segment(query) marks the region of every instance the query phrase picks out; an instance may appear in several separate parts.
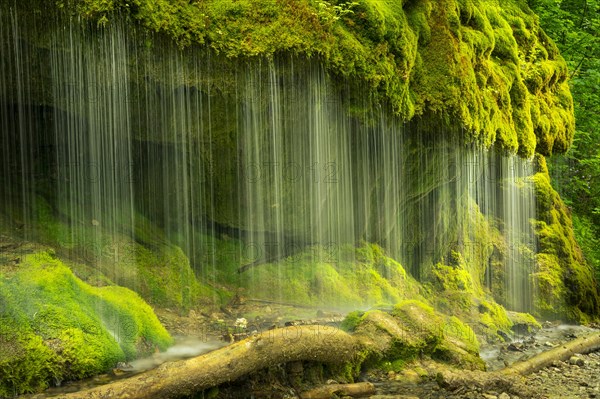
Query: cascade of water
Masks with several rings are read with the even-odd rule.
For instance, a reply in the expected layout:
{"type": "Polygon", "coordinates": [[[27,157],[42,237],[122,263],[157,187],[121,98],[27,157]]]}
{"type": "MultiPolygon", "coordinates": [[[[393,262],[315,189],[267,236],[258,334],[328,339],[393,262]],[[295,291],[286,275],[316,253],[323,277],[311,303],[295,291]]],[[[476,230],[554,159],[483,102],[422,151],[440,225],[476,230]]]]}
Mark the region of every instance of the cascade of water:
{"type": "MultiPolygon", "coordinates": [[[[100,263],[112,250],[115,281],[132,285],[119,257],[135,242],[153,249],[159,245],[178,246],[187,254],[198,276],[209,283],[224,281],[241,284],[258,272],[261,264],[279,262],[279,273],[292,269],[312,251],[310,260],[315,268],[334,268],[349,258],[343,250],[361,241],[380,244],[418,279],[427,279],[431,267],[461,255],[469,272],[496,292],[504,292],[504,302],[511,308],[528,311],[533,293],[530,277],[535,249],[530,220],[535,217],[533,192],[527,179],[533,172],[529,161],[462,143],[459,132],[445,132],[423,120],[405,124],[370,103],[369,98],[355,99],[356,88],[342,86],[316,62],[282,56],[243,62],[224,59],[205,49],[181,50],[155,39],[160,51],[134,45],[139,37],[116,24],[99,32],[74,24],[57,30],[49,55],[31,55],[47,59],[51,75],[25,70],[30,63],[19,41],[18,22],[12,14],[0,16],[13,22],[0,26],[0,40],[4,56],[0,60],[2,175],[7,188],[1,200],[8,206],[34,203],[36,179],[28,170],[37,148],[32,116],[29,82],[47,79],[50,83],[54,121],[51,129],[53,162],[43,162],[55,186],[44,195],[52,200],[56,213],[68,223],[67,231],[49,239],[66,249],[94,248],[86,260],[100,263]],[[481,265],[492,257],[493,239],[481,233],[484,225],[497,226],[508,250],[494,258],[502,263],[504,280],[499,288],[493,265],[481,265]],[[232,240],[241,242],[233,254],[234,264],[222,254],[232,240]],[[11,144],[18,143],[19,156],[7,156],[11,144]],[[13,161],[19,165],[18,174],[10,168],[13,161]],[[165,237],[153,232],[159,226],[165,237]],[[238,275],[235,270],[241,266],[245,271],[238,275]],[[475,276],[488,269],[486,276],[475,276]]],[[[268,296],[285,300],[283,292],[269,292],[268,296]]],[[[319,295],[318,283],[311,288],[319,295]]]]}
{"type": "MultiPolygon", "coordinates": [[[[30,161],[40,155],[36,150],[44,141],[40,134],[40,118],[28,118],[33,112],[34,107],[30,98],[32,79],[31,65],[28,61],[31,50],[25,42],[20,39],[20,26],[17,13],[0,10],[0,19],[3,23],[0,27],[0,111],[0,126],[1,130],[12,134],[2,134],[0,154],[2,166],[0,199],[2,199],[9,219],[6,223],[20,230],[32,223],[31,207],[13,206],[20,203],[35,204],[36,199],[34,177],[37,173],[35,164],[30,161]]],[[[26,229],[22,231],[25,237],[31,237],[30,231],[26,229]]]]}
{"type": "Polygon", "coordinates": [[[508,246],[508,256],[506,262],[506,269],[505,284],[507,292],[507,307],[513,309],[521,311],[531,311],[533,298],[535,294],[535,283],[530,276],[534,272],[535,260],[535,240],[532,231],[531,221],[535,218],[535,200],[533,183],[531,179],[533,172],[532,162],[513,157],[504,157],[500,159],[502,170],[503,207],[501,211],[504,224],[504,232],[508,246]]]}
{"type": "Polygon", "coordinates": [[[56,207],[69,221],[69,237],[58,238],[65,248],[87,248],[86,259],[94,263],[105,255],[113,261],[105,265],[118,284],[125,277],[119,268],[128,238],[132,236],[134,220],[132,174],[132,151],[127,43],[121,30],[102,32],[92,36],[83,28],[78,25],[70,25],[56,32],[50,54],[51,83],[55,109],[54,120],[56,168],[57,179],[56,192],[56,207]]]}

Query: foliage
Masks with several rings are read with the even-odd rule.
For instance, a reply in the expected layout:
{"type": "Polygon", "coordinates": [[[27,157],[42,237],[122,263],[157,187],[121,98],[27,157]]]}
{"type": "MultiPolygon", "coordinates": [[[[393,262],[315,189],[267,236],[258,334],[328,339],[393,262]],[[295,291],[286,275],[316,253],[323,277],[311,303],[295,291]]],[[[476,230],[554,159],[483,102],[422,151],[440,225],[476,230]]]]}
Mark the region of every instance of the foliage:
{"type": "Polygon", "coordinates": [[[540,17],[540,22],[546,31],[555,41],[570,69],[570,84],[573,95],[577,128],[572,148],[563,156],[552,159],[549,165],[554,187],[558,189],[566,204],[573,209],[574,215],[573,219],[576,238],[581,245],[587,260],[595,266],[596,274],[600,277],[600,253],[595,242],[600,235],[600,121],[597,116],[600,112],[600,93],[597,89],[600,85],[600,0],[529,0],[530,5],[540,17]]]}

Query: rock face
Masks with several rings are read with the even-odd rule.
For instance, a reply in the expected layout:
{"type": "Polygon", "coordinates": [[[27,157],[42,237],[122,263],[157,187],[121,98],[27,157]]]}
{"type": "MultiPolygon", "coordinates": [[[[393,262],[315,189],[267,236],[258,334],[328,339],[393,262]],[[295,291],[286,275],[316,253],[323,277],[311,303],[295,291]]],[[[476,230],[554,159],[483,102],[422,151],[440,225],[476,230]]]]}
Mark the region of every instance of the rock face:
{"type": "MultiPolygon", "coordinates": [[[[503,2],[501,6],[489,0],[405,1],[400,3],[372,0],[334,5],[326,1],[310,2],[306,0],[281,3],[270,0],[238,2],[226,5],[217,0],[172,4],[166,0],[153,2],[139,1],[133,5],[121,0],[105,1],[87,0],[82,2],[61,4],[59,17],[66,12],[80,16],[94,24],[106,26],[123,17],[145,31],[167,36],[183,47],[202,43],[230,57],[268,55],[284,52],[307,55],[318,55],[332,73],[365,81],[378,99],[385,99],[403,120],[418,115],[443,114],[467,130],[466,135],[488,146],[495,142],[505,149],[531,157],[535,151],[545,155],[566,150],[571,143],[574,127],[571,96],[566,82],[567,68],[556,47],[540,28],[536,17],[526,5],[517,1],[503,2]]],[[[44,31],[47,14],[57,14],[56,9],[40,13],[42,2],[17,6],[20,13],[32,19],[31,24],[44,31]]],[[[152,46],[158,39],[156,35],[140,39],[152,46]]]]}

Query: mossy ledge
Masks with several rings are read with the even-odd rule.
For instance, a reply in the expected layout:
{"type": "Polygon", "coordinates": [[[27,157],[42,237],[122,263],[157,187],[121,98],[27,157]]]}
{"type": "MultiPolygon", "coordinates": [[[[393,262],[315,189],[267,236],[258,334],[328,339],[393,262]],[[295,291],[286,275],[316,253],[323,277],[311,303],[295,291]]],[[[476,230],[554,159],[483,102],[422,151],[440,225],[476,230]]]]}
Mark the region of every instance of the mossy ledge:
{"type": "MultiPolygon", "coordinates": [[[[181,47],[204,45],[229,58],[265,56],[286,52],[322,59],[331,73],[341,78],[363,81],[370,87],[374,102],[389,103],[396,114],[406,121],[420,115],[437,117],[464,128],[467,141],[478,141],[489,147],[493,144],[528,157],[536,152],[546,155],[564,151],[571,145],[574,129],[573,104],[567,81],[567,68],[555,45],[541,29],[536,16],[523,2],[488,0],[402,0],[362,0],[353,2],[316,0],[171,1],[167,0],[54,0],[56,15],[72,15],[103,27],[115,19],[125,18],[149,33],[156,32],[171,38],[181,47]]],[[[14,5],[35,19],[46,21],[49,7],[47,1],[14,5]]],[[[152,35],[148,35],[145,45],[152,46],[152,35]]],[[[35,23],[43,29],[47,23],[35,23]]]]}
{"type": "Polygon", "coordinates": [[[48,386],[50,382],[55,384],[91,376],[105,371],[115,366],[117,362],[129,360],[140,355],[166,349],[173,341],[152,310],[137,294],[128,289],[116,286],[92,287],[79,280],[54,254],[52,250],[29,248],[30,253],[21,257],[17,268],[0,268],[0,382],[0,397],[8,397],[27,392],[35,392],[48,386]]]}
{"type": "Polygon", "coordinates": [[[539,242],[539,252],[536,256],[537,260],[537,270],[534,277],[538,282],[539,295],[536,299],[536,306],[542,316],[555,317],[566,314],[569,320],[584,323],[592,321],[591,315],[597,315],[600,309],[600,292],[592,268],[585,260],[582,252],[575,239],[570,212],[558,194],[551,186],[545,159],[538,155],[536,159],[538,172],[533,176],[536,191],[538,220],[535,221],[536,234],[539,242]]]}

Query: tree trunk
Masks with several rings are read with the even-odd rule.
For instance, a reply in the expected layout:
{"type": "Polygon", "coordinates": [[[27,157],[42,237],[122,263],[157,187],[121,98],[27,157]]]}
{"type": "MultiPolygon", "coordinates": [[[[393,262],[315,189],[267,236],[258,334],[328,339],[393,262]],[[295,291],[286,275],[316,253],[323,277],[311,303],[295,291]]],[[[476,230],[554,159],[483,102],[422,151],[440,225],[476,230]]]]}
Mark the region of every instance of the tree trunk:
{"type": "MultiPolygon", "coordinates": [[[[253,372],[260,370],[272,365],[297,361],[310,361],[334,364],[342,364],[355,359],[359,351],[366,348],[360,341],[360,337],[354,337],[334,327],[309,325],[270,330],[252,337],[198,357],[186,360],[166,363],[157,368],[126,379],[117,381],[88,390],[60,396],[66,399],[75,398],[86,399],[109,398],[166,398],[174,398],[193,394],[229,381],[233,381],[253,372]]],[[[438,373],[438,383],[452,390],[464,386],[476,386],[501,389],[527,395],[527,388],[522,380],[522,376],[536,371],[551,364],[554,360],[565,360],[576,353],[588,353],[600,349],[600,334],[594,334],[577,339],[496,372],[466,371],[459,372],[444,370],[438,373]]],[[[318,397],[319,390],[340,389],[371,389],[371,384],[347,384],[330,387],[326,386],[302,394],[307,398],[318,397]]]]}
{"type": "Polygon", "coordinates": [[[366,382],[360,382],[362,383],[344,384],[334,384],[326,385],[304,392],[299,396],[303,399],[331,399],[335,394],[356,397],[358,397],[375,394],[375,387],[372,383],[366,382]]]}
{"type": "Polygon", "coordinates": [[[590,335],[578,338],[574,340],[537,355],[531,358],[514,364],[499,371],[505,374],[517,374],[526,375],[532,373],[550,365],[554,361],[563,360],[567,360],[576,353],[584,354],[600,350],[600,333],[595,333],[590,335]]]}
{"type": "Polygon", "coordinates": [[[464,387],[476,386],[488,390],[505,391],[523,397],[533,397],[536,393],[530,391],[526,383],[525,376],[550,365],[553,361],[566,360],[576,353],[583,354],[600,350],[600,333],[596,333],[576,339],[545,352],[536,355],[529,359],[519,362],[495,372],[467,371],[442,370],[437,373],[438,384],[451,391],[464,387]]]}
{"type": "Polygon", "coordinates": [[[190,395],[221,384],[228,381],[233,381],[243,376],[275,364],[297,361],[312,361],[326,363],[339,364],[353,360],[359,348],[356,340],[348,334],[336,328],[324,326],[295,326],[271,330],[195,358],[181,361],[165,363],[157,368],[127,379],[121,380],[91,389],[61,396],[66,399],[71,398],[89,399],[94,398],[151,398],[164,399],[190,395]]]}

